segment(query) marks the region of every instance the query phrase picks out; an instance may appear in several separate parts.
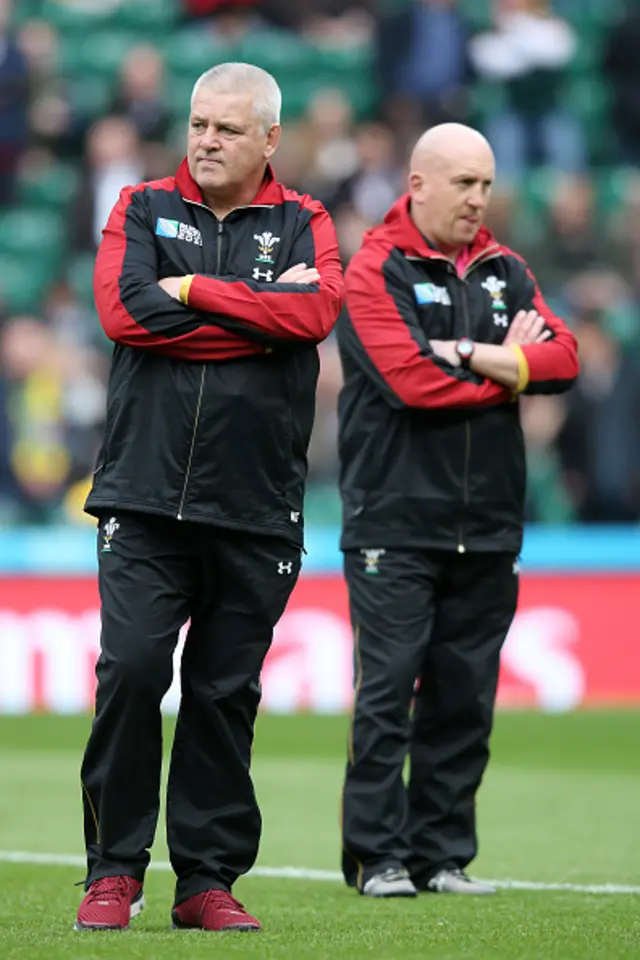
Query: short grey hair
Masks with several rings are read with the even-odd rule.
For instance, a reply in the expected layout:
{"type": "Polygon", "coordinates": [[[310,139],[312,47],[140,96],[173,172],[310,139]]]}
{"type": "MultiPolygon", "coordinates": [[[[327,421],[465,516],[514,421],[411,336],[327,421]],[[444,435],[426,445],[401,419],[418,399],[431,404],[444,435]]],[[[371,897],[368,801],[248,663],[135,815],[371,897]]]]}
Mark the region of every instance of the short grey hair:
{"type": "Polygon", "coordinates": [[[191,98],[191,107],[198,92],[203,88],[214,88],[220,92],[233,93],[252,93],[256,116],[262,121],[265,133],[272,125],[280,123],[282,96],[280,88],[272,75],[261,68],[248,63],[238,62],[227,62],[215,66],[201,75],[195,83],[191,98]]]}

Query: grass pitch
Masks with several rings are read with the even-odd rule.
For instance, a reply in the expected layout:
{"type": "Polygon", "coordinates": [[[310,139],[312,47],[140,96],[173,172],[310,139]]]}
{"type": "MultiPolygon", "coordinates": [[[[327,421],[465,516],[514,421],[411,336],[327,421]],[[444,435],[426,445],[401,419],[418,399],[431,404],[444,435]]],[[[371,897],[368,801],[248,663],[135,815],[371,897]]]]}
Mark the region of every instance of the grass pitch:
{"type": "MultiPolygon", "coordinates": [[[[0,960],[90,960],[109,957],[155,960],[242,957],[343,960],[407,960],[433,958],[440,960],[640,960],[640,893],[599,895],[574,891],[504,890],[492,898],[470,898],[424,895],[412,901],[375,902],[361,897],[337,881],[247,877],[233,891],[264,924],[264,933],[215,935],[170,930],[173,875],[163,870],[150,870],[145,886],[147,908],[126,934],[75,934],[71,929],[82,890],[73,884],[83,879],[83,868],[1,862],[7,852],[78,855],[82,853],[79,764],[90,723],[89,718],[0,717],[0,960]]],[[[561,717],[504,713],[497,717],[491,764],[478,800],[481,852],[470,872],[482,877],[580,885],[603,884],[640,886],[640,713],[581,713],[561,717]]],[[[347,718],[301,716],[284,718],[260,716],[254,753],[255,781],[264,816],[264,836],[258,865],[336,871],[339,863],[339,798],[347,732],[347,718]]],[[[156,862],[168,860],[161,820],[153,856],[156,862]]],[[[167,747],[172,725],[167,721],[167,747]]]]}

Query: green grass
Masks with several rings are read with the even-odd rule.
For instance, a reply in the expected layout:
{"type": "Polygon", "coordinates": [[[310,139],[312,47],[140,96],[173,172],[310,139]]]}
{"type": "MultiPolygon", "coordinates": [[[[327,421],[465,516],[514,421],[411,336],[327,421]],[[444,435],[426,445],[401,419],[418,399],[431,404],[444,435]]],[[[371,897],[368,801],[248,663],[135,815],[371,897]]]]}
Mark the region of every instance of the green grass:
{"type": "MultiPolygon", "coordinates": [[[[174,884],[169,872],[150,871],[145,886],[147,908],[126,934],[75,934],[70,930],[81,894],[82,869],[0,863],[0,960],[88,960],[105,957],[183,958],[235,957],[411,960],[415,957],[442,960],[564,960],[640,958],[640,895],[602,895],[549,891],[504,891],[494,898],[462,898],[424,895],[413,901],[372,902],[337,883],[244,877],[234,891],[264,923],[262,935],[211,935],[170,931],[168,922],[174,884]]],[[[478,799],[481,853],[472,870],[478,876],[547,882],[640,884],[640,713],[580,713],[564,717],[501,713],[496,724],[491,765],[478,799]]],[[[347,731],[346,717],[260,717],[254,753],[255,782],[264,815],[264,832],[259,865],[337,869],[339,861],[338,807],[347,731]]],[[[0,850],[80,854],[82,847],[78,766],[90,724],[89,718],[0,718],[0,850]]],[[[162,819],[153,853],[155,860],[167,860],[162,819]]],[[[168,746],[172,723],[166,722],[168,746]]]]}

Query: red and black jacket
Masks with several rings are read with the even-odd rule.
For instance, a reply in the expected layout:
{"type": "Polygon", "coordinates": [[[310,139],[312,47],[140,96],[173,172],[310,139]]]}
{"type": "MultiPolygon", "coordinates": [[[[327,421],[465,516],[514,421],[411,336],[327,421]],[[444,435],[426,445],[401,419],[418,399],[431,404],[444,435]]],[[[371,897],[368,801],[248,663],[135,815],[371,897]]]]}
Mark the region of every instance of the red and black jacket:
{"type": "Polygon", "coordinates": [[[546,305],[529,268],[519,256],[496,242],[486,227],[478,231],[464,275],[460,278],[453,264],[425,240],[409,216],[409,196],[404,196],[392,207],[383,224],[367,233],[346,274],[346,305],[336,328],[345,380],[339,403],[339,439],[343,509],[342,548],[415,547],[451,550],[520,552],[525,488],[525,452],[518,407],[511,390],[436,358],[429,346],[429,339],[453,340],[466,335],[479,342],[501,344],[517,311],[536,308],[553,336],[546,342],[522,348],[520,388],[526,392],[555,393],[569,388],[578,374],[577,343],[568,328],[546,305]]]}
{"type": "Polygon", "coordinates": [[[234,210],[220,222],[206,205],[184,162],[174,177],[125,188],[111,214],[95,261],[94,294],[101,325],[115,345],[108,396],[106,431],[85,509],[96,516],[111,508],[130,509],[254,532],[281,535],[301,544],[303,490],[318,371],[317,344],[331,332],[343,301],[343,279],[334,227],[322,204],[282,187],[268,168],[262,187],[250,205],[234,210]],[[303,262],[318,269],[322,281],[311,286],[277,282],[277,277],[292,265],[303,262]],[[170,297],[157,284],[166,276],[190,276],[186,304],[170,297]]]}

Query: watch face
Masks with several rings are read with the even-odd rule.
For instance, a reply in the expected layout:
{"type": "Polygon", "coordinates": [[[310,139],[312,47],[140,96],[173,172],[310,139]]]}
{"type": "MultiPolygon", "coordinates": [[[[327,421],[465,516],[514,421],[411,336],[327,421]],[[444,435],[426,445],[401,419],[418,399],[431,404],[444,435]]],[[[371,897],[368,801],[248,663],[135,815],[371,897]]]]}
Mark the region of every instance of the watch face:
{"type": "Polygon", "coordinates": [[[474,346],[472,341],[468,340],[461,340],[457,346],[457,351],[459,356],[463,358],[469,358],[473,353],[474,346]]]}

